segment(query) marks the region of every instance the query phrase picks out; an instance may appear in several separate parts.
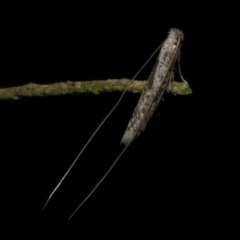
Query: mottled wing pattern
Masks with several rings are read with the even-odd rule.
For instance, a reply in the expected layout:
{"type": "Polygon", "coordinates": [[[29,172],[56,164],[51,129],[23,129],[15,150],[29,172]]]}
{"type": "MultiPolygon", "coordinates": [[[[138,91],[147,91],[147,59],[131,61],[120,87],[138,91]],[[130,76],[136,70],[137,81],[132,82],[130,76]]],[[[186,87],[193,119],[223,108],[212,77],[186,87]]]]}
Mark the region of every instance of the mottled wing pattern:
{"type": "Polygon", "coordinates": [[[129,122],[126,130],[122,138],[121,142],[125,145],[129,144],[133,140],[135,139],[144,131],[149,120],[153,114],[160,101],[165,90],[172,76],[173,71],[180,48],[181,42],[183,39],[183,34],[180,30],[176,29],[171,29],[167,38],[164,43],[162,47],[159,55],[152,71],[149,77],[148,82],[140,98],[131,118],[129,122]]]}

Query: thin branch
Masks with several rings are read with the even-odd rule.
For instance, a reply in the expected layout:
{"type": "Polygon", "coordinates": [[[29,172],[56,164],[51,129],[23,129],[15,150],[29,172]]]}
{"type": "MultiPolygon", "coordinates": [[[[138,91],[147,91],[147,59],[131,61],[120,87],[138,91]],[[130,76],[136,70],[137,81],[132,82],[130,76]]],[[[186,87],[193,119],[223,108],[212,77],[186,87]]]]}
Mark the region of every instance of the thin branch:
{"type": "MultiPolygon", "coordinates": [[[[39,84],[31,83],[21,86],[16,87],[4,88],[0,89],[0,100],[18,100],[22,98],[31,97],[42,97],[63,95],[76,94],[88,93],[97,94],[105,92],[123,92],[132,80],[126,79],[108,79],[110,80],[86,81],[80,81],[74,82],[70,81],[54,83],[54,84],[43,85],[39,84]]],[[[188,95],[192,93],[190,86],[185,82],[173,82],[169,91],[175,95],[188,95]]],[[[129,87],[127,90],[128,92],[137,93],[141,93],[147,81],[139,81],[135,80],[129,87]]]]}

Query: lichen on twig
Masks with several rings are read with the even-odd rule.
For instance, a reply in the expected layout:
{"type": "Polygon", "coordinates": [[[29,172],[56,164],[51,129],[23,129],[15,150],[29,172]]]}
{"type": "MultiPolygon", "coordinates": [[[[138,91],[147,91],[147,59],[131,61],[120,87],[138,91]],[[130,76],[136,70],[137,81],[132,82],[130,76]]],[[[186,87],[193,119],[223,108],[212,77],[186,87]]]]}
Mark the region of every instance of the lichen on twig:
{"type": "MultiPolygon", "coordinates": [[[[62,95],[77,94],[88,93],[97,94],[105,92],[123,92],[128,85],[127,91],[134,93],[141,93],[147,81],[134,81],[127,79],[107,79],[109,80],[78,81],[74,82],[70,81],[56,83],[44,85],[39,84],[31,83],[21,86],[5,88],[0,89],[0,100],[18,100],[22,98],[31,97],[38,97],[57,96],[62,95]]],[[[177,82],[173,81],[171,87],[169,91],[175,95],[188,95],[192,93],[190,86],[185,82],[177,82]]]]}

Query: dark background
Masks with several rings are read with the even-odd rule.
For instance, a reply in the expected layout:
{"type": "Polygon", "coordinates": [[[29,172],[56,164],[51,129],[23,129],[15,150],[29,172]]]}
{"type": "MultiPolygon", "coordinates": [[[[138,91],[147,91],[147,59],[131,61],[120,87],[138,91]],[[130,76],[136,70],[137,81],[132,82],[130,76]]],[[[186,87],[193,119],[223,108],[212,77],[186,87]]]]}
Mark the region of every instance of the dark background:
{"type": "MultiPolygon", "coordinates": [[[[181,29],[185,35],[181,56],[181,65],[182,73],[194,91],[191,96],[176,96],[166,95],[149,123],[145,132],[128,149],[110,174],[94,194],[71,220],[66,221],[70,214],[112,163],[123,147],[119,144],[127,123],[140,95],[127,94],[118,108],[96,136],[66,180],[44,211],[40,210],[49,194],[100,122],[119,98],[121,93],[109,93],[96,96],[88,94],[72,96],[24,99],[17,101],[1,101],[0,133],[1,184],[1,208],[2,228],[10,235],[24,236],[33,239],[46,239],[52,235],[57,239],[93,239],[97,238],[130,239],[202,239],[219,234],[234,232],[238,230],[239,180],[239,81],[239,18],[240,10],[238,1],[215,3],[199,1],[190,2],[140,1],[73,1],[69,4],[60,0],[57,4],[47,3],[10,3],[1,8],[1,76],[0,87],[17,86],[31,82],[40,83],[50,83],[69,80],[98,80],[112,78],[132,77],[161,42],[165,39],[170,28],[175,27],[181,29]]],[[[155,60],[154,58],[141,73],[137,79],[146,79],[155,60]]]]}

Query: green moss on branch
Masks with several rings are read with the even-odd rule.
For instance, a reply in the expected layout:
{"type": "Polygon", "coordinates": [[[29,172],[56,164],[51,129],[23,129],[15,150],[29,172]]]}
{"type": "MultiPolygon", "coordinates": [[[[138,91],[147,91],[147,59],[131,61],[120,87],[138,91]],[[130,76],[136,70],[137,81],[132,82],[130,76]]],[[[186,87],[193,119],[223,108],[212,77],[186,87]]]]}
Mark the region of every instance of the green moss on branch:
{"type": "MultiPolygon", "coordinates": [[[[0,100],[16,100],[20,99],[24,97],[41,97],[54,96],[74,94],[79,94],[88,93],[97,94],[105,92],[123,92],[128,85],[127,92],[137,93],[141,93],[147,81],[134,81],[127,79],[108,79],[110,80],[86,81],[79,81],[75,82],[69,81],[45,85],[31,83],[21,86],[16,87],[4,88],[0,89],[0,100]]],[[[187,83],[183,82],[173,82],[169,91],[175,95],[188,95],[192,93],[191,89],[187,83]]]]}

